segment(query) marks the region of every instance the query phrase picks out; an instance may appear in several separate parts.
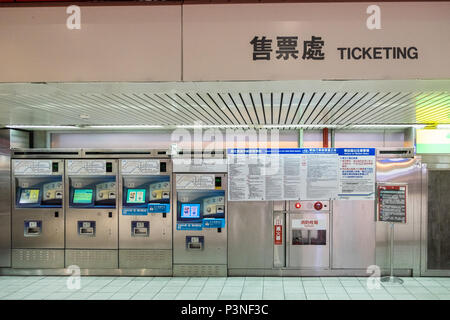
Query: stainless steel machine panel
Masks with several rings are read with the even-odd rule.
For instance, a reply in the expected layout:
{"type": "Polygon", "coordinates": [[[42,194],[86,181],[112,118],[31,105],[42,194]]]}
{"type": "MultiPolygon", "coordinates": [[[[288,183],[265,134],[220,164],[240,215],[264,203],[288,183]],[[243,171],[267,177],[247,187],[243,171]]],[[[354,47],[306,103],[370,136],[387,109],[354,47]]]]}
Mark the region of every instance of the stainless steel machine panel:
{"type": "Polygon", "coordinates": [[[287,266],[290,268],[299,268],[328,269],[330,265],[330,212],[329,201],[289,201],[289,207],[290,211],[287,220],[287,234],[286,238],[287,248],[287,266]]]}
{"type": "Polygon", "coordinates": [[[244,202],[230,201],[228,204],[228,268],[272,268],[273,264],[272,239],[272,212],[273,202],[254,201],[244,202]]]}
{"type": "Polygon", "coordinates": [[[118,205],[117,201],[118,189],[117,177],[118,171],[118,161],[113,159],[103,160],[97,159],[95,160],[66,160],[66,187],[69,191],[66,195],[66,265],[74,264],[88,268],[91,262],[92,268],[103,264],[107,267],[118,267],[118,205]],[[109,252],[103,249],[114,249],[109,252]],[[67,249],[80,249],[67,251],[67,249]],[[104,259],[105,263],[100,261],[104,259]]]}
{"type": "Polygon", "coordinates": [[[119,191],[119,267],[140,269],[145,268],[165,268],[172,269],[172,189],[171,179],[172,164],[169,159],[120,159],[119,191]]]}
{"type": "Polygon", "coordinates": [[[175,270],[175,265],[227,265],[227,194],[227,181],[226,174],[174,174],[174,178],[176,197],[176,204],[174,207],[174,233],[173,237],[174,241],[174,275],[176,275],[175,270]],[[223,220],[223,225],[217,226],[211,222],[207,219],[212,219],[223,220]],[[186,182],[185,186],[180,188],[180,184],[186,182]]]}
{"type": "Polygon", "coordinates": [[[0,131],[0,267],[11,267],[11,192],[10,151],[9,152],[10,144],[10,130],[2,129],[0,131]]]}
{"type": "Polygon", "coordinates": [[[227,266],[223,264],[213,265],[215,264],[202,264],[198,265],[190,264],[173,264],[173,275],[183,277],[227,277],[227,266]]]}
{"type": "Polygon", "coordinates": [[[65,261],[66,267],[73,265],[75,265],[82,269],[116,269],[118,266],[118,257],[117,250],[107,250],[97,249],[93,250],[79,249],[65,249],[65,261]]]}
{"type": "Polygon", "coordinates": [[[144,249],[119,249],[119,268],[124,269],[128,268],[133,269],[159,269],[172,270],[172,250],[144,249]]]}
{"type": "Polygon", "coordinates": [[[332,235],[332,268],[337,269],[365,269],[369,266],[375,264],[375,204],[374,200],[332,200],[332,235]]]}
{"type": "MultiPolygon", "coordinates": [[[[133,160],[136,161],[153,161],[158,167],[157,172],[151,175],[145,174],[138,174],[134,172],[129,173],[121,172],[119,182],[119,249],[172,249],[172,208],[171,197],[172,193],[171,174],[171,164],[170,160],[153,160],[133,160]],[[148,212],[148,205],[154,205],[154,212],[148,212]],[[163,209],[168,206],[168,210],[163,209]]],[[[120,159],[121,167],[131,160],[120,159]]]]}
{"type": "Polygon", "coordinates": [[[64,250],[58,249],[12,249],[12,263],[15,268],[31,268],[36,269],[43,268],[41,269],[54,268],[64,268],[64,250]]]}
{"type": "MultiPolygon", "coordinates": [[[[12,159],[13,174],[12,179],[12,187],[13,191],[12,198],[13,205],[12,216],[12,249],[64,249],[64,185],[63,181],[64,169],[64,164],[63,160],[46,159],[38,160],[26,160],[12,159]]],[[[46,267],[62,267],[57,265],[49,265],[46,267]]],[[[18,267],[14,262],[18,260],[13,259],[13,263],[13,267],[18,267]]]]}

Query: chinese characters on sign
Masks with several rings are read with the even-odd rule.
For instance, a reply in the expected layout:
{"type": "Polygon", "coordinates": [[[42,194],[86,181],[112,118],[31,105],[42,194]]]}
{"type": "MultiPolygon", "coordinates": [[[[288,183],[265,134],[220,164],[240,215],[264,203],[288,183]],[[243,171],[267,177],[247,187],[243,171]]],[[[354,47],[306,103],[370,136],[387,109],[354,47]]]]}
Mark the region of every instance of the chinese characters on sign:
{"type": "MultiPolygon", "coordinates": [[[[418,48],[413,46],[407,47],[381,46],[379,47],[338,47],[337,49],[340,60],[377,60],[381,59],[388,60],[413,60],[418,59],[418,48]]],[[[276,43],[275,58],[279,60],[297,59],[299,58],[298,41],[298,36],[276,36],[276,43]]],[[[303,45],[301,59],[306,60],[324,60],[325,56],[324,49],[325,43],[321,36],[311,36],[311,40],[304,40],[303,45]]],[[[252,55],[253,61],[262,60],[271,60],[272,46],[273,41],[265,36],[254,36],[250,43],[253,47],[253,53],[252,55]]]]}
{"type": "MultiPolygon", "coordinates": [[[[276,40],[277,48],[278,48],[275,52],[276,59],[288,60],[290,58],[295,59],[299,59],[298,40],[298,36],[277,36],[276,40]]],[[[303,41],[303,52],[301,58],[304,60],[324,60],[325,55],[323,51],[324,42],[321,37],[312,36],[310,40],[303,41]]],[[[260,37],[256,36],[249,42],[253,47],[253,61],[260,60],[271,60],[272,44],[272,39],[269,39],[265,36],[260,37]]]]}

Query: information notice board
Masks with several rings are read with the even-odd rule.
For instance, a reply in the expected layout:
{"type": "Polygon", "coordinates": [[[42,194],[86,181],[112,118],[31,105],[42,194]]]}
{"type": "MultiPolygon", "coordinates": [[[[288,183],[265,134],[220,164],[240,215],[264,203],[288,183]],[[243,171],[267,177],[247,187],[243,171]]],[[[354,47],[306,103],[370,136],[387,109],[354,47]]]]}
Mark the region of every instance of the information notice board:
{"type": "Polygon", "coordinates": [[[375,199],[375,149],[371,148],[311,148],[277,149],[247,148],[245,149],[228,149],[228,195],[230,201],[306,200],[347,199],[375,199]]]}
{"type": "Polygon", "coordinates": [[[406,185],[379,185],[378,188],[378,220],[380,221],[387,222],[406,223],[407,216],[406,215],[407,187],[406,185]]]}

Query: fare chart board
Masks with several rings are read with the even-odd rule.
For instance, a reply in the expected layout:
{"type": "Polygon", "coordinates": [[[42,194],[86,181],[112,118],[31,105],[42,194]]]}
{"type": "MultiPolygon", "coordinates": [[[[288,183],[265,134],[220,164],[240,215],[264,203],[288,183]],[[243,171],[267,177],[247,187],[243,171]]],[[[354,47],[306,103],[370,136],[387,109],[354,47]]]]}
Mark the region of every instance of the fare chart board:
{"type": "Polygon", "coordinates": [[[228,149],[228,175],[229,201],[258,201],[281,200],[319,200],[334,199],[361,200],[368,199],[373,200],[375,196],[375,149],[371,148],[311,148],[277,149],[245,148],[247,149],[228,149]]]}

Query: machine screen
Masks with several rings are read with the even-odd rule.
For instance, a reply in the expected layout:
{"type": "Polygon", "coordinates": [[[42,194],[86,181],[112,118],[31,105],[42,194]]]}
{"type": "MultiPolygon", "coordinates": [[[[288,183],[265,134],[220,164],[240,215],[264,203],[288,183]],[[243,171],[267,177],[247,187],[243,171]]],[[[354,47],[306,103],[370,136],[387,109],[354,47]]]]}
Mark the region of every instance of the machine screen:
{"type": "Polygon", "coordinates": [[[200,218],[200,204],[182,204],[181,207],[181,212],[180,217],[183,218],[200,218]]]}
{"type": "Polygon", "coordinates": [[[40,189],[22,189],[19,202],[21,204],[35,204],[39,202],[39,197],[40,189]]]}
{"type": "Polygon", "coordinates": [[[145,203],[145,197],[146,189],[128,189],[127,196],[127,203],[130,204],[134,204],[145,203]]]}
{"type": "Polygon", "coordinates": [[[76,189],[74,190],[73,203],[80,204],[88,204],[92,203],[93,195],[93,190],[91,189],[76,189]]]}

